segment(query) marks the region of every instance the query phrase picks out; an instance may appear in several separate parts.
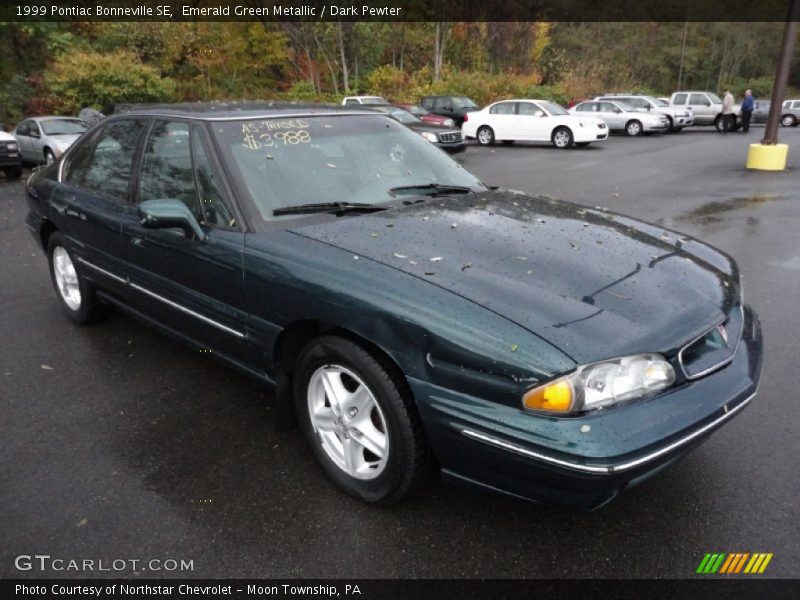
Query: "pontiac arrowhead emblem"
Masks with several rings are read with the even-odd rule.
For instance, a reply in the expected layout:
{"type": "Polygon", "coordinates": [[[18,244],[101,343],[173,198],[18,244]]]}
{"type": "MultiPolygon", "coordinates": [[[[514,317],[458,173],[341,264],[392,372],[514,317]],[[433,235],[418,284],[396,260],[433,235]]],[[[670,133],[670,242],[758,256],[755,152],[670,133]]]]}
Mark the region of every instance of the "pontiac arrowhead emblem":
{"type": "Polygon", "coordinates": [[[719,333],[723,340],[726,346],[728,346],[728,337],[726,329],[725,329],[724,325],[721,324],[716,327],[717,332],[719,333]]]}

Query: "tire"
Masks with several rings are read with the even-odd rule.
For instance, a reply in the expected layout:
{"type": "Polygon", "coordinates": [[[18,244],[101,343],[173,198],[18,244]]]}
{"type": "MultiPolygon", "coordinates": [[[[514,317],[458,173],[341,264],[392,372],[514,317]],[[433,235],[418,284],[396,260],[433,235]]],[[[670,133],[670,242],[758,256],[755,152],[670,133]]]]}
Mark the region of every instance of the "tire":
{"type": "Polygon", "coordinates": [[[781,125],[785,127],[792,127],[797,125],[797,120],[792,114],[788,114],[781,117],[781,125]]]}
{"type": "Polygon", "coordinates": [[[12,168],[8,168],[4,170],[7,179],[11,180],[15,180],[20,178],[22,174],[22,167],[14,167],[12,168]]]}
{"type": "Polygon", "coordinates": [[[99,304],[96,298],[94,287],[77,272],[72,255],[67,249],[62,235],[56,231],[50,237],[48,241],[47,252],[51,278],[57,296],[62,307],[73,322],[80,324],[86,324],[97,320],[107,313],[107,307],[99,304]]]}
{"type": "Polygon", "coordinates": [[[715,118],[714,122],[714,126],[715,128],[718,132],[724,132],[725,130],[724,119],[721,115],[719,115],[715,118]]]}
{"type": "Polygon", "coordinates": [[[554,130],[551,136],[551,141],[556,148],[561,149],[569,149],[573,144],[574,139],[571,131],[568,127],[561,126],[554,130]]]}
{"type": "Polygon", "coordinates": [[[317,461],[330,479],[343,491],[370,504],[388,504],[399,501],[427,483],[434,471],[434,462],[413,400],[401,375],[385,367],[363,347],[343,337],[327,335],[311,341],[300,354],[293,370],[295,407],[301,427],[317,461]]]}
{"type": "Polygon", "coordinates": [[[676,130],[674,123],[673,118],[666,114],[668,122],[668,127],[667,131],[670,132],[675,132],[676,130]]]}
{"type": "Polygon", "coordinates": [[[491,127],[487,126],[481,126],[476,133],[476,139],[480,145],[485,146],[489,146],[495,144],[495,136],[493,131],[491,127]]]}
{"type": "Polygon", "coordinates": [[[44,151],[44,155],[45,163],[47,164],[51,164],[56,161],[56,159],[55,155],[52,150],[48,149],[50,148],[45,148],[44,151]]]}
{"type": "Polygon", "coordinates": [[[642,123],[639,121],[634,119],[626,123],[625,130],[628,136],[633,137],[638,136],[643,134],[643,130],[642,123]]]}

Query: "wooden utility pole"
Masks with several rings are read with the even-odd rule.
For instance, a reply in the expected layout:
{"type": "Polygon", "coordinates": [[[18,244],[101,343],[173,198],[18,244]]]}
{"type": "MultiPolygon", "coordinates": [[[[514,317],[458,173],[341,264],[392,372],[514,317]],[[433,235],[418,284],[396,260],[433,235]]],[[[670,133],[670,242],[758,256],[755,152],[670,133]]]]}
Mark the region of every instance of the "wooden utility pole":
{"type": "Polygon", "coordinates": [[[774,145],[778,143],[778,125],[781,112],[781,106],[785,97],[791,60],[797,35],[798,21],[800,17],[800,0],[789,0],[788,14],[787,15],[775,79],[773,87],[769,112],[764,137],[761,141],[761,145],[774,145]]]}

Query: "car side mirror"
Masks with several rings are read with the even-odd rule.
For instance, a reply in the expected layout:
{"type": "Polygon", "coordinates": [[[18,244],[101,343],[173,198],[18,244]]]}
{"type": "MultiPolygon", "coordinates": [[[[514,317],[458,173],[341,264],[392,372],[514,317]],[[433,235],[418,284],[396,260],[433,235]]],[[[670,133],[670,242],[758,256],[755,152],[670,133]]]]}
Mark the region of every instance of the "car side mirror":
{"type": "Polygon", "coordinates": [[[615,107],[614,112],[618,114],[622,113],[622,109],[618,108],[616,108],[615,107]]]}
{"type": "Polygon", "coordinates": [[[149,229],[166,229],[179,228],[184,232],[187,238],[194,238],[201,241],[206,239],[205,233],[187,206],[179,200],[175,199],[147,200],[139,204],[138,211],[142,226],[149,229]]]}
{"type": "Polygon", "coordinates": [[[28,135],[30,136],[28,137],[38,138],[42,137],[38,131],[30,131],[28,135]]]}

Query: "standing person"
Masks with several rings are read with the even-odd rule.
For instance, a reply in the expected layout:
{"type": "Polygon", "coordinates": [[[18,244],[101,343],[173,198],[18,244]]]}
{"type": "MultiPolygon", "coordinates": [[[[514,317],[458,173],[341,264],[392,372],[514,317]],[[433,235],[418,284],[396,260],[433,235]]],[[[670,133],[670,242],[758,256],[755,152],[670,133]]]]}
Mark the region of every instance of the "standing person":
{"type": "Polygon", "coordinates": [[[726,89],[723,100],[723,114],[722,131],[725,132],[732,130],[735,124],[735,116],[733,107],[734,103],[734,98],[730,91],[726,89]]]}
{"type": "Polygon", "coordinates": [[[743,133],[748,133],[752,114],[754,108],[754,97],[751,90],[747,88],[741,107],[742,129],[743,133]]]}

